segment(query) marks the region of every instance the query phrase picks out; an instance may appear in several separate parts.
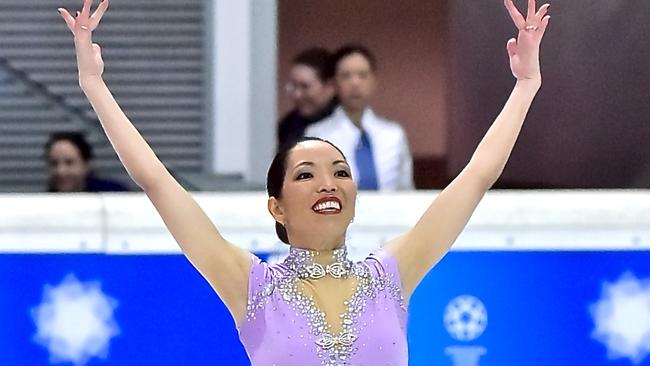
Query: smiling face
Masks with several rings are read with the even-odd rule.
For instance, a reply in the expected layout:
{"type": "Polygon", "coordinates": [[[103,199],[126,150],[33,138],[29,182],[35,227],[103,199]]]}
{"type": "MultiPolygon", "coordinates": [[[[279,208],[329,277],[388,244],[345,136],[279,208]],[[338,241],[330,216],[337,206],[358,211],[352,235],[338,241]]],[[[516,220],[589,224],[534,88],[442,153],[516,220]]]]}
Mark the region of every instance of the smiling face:
{"type": "Polygon", "coordinates": [[[84,160],[79,150],[74,144],[67,140],[60,140],[52,144],[47,157],[48,161],[50,178],[54,191],[59,192],[79,192],[85,190],[86,179],[89,173],[90,169],[88,162],[84,160]]]}
{"type": "Polygon", "coordinates": [[[300,115],[307,118],[312,117],[317,114],[330,102],[334,95],[334,86],[328,81],[324,81],[320,79],[315,69],[307,65],[297,64],[292,67],[290,74],[290,80],[287,84],[287,91],[300,115]]]}
{"type": "Polygon", "coordinates": [[[354,216],[357,188],[351,176],[350,168],[341,153],[329,143],[320,141],[303,141],[296,145],[287,155],[286,168],[281,198],[269,197],[269,210],[276,220],[285,226],[291,244],[297,247],[318,250],[333,249],[343,244],[348,226],[354,216]]]}

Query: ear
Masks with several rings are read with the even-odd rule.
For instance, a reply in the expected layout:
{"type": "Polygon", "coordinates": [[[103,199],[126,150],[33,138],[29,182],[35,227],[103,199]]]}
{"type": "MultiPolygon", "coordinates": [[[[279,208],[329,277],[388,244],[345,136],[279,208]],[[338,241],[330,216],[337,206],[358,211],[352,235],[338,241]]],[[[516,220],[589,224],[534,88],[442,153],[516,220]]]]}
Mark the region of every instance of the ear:
{"type": "Polygon", "coordinates": [[[274,219],[276,221],[282,224],[286,224],[285,221],[284,212],[277,198],[272,196],[273,197],[269,197],[268,202],[268,210],[274,219]]]}

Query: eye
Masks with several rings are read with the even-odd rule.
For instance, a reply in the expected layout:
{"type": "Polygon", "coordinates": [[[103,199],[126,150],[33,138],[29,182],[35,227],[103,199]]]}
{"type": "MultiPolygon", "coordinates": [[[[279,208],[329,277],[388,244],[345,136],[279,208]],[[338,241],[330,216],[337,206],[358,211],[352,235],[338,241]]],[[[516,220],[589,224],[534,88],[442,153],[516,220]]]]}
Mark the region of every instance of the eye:
{"type": "Polygon", "coordinates": [[[313,177],[313,175],[311,173],[307,172],[302,172],[304,173],[300,173],[296,178],[296,180],[303,180],[308,179],[313,177]]]}
{"type": "Polygon", "coordinates": [[[350,77],[351,76],[349,72],[345,71],[339,74],[339,78],[343,81],[348,80],[350,77]]]}
{"type": "Polygon", "coordinates": [[[350,175],[348,171],[344,170],[340,170],[335,173],[335,176],[340,177],[350,177],[350,175]]]}

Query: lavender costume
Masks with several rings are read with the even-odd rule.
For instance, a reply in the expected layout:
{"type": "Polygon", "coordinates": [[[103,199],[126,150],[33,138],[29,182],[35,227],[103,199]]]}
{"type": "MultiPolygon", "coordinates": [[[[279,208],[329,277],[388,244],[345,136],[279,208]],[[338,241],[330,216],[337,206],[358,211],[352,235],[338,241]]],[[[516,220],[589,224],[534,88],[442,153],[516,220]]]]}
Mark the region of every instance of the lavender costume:
{"type": "Polygon", "coordinates": [[[240,337],[253,365],[328,365],[407,365],[406,312],[401,291],[401,284],[396,262],[387,252],[381,249],[367,257],[364,261],[353,263],[347,259],[347,251],[344,247],[333,251],[333,262],[325,267],[313,261],[315,252],[303,249],[291,248],[289,256],[281,263],[270,266],[254,257],[249,280],[248,305],[247,318],[239,325],[240,337]],[[338,334],[332,334],[324,313],[318,308],[313,300],[298,290],[298,282],[306,277],[319,278],[327,275],[337,278],[355,276],[358,284],[352,297],[345,302],[346,310],[340,317],[342,329],[338,334]]]}

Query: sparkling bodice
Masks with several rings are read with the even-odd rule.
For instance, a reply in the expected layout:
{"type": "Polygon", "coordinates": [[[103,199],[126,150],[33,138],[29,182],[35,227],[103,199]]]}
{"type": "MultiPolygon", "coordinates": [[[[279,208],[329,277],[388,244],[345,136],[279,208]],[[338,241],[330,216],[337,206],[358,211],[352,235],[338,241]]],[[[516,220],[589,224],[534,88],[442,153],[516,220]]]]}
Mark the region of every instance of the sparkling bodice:
{"type": "Polygon", "coordinates": [[[365,260],[355,263],[347,260],[345,248],[334,250],[334,262],[324,267],[312,262],[312,252],[293,248],[284,262],[271,266],[254,257],[249,282],[247,318],[239,325],[240,336],[253,365],[407,365],[406,312],[402,298],[400,280],[395,260],[385,251],[379,250],[369,255],[365,260]],[[340,323],[335,332],[314,298],[302,290],[301,281],[321,278],[325,276],[350,280],[356,285],[351,297],[334,294],[318,294],[333,298],[335,304],[340,299],[342,312],[338,316],[340,323]]]}

